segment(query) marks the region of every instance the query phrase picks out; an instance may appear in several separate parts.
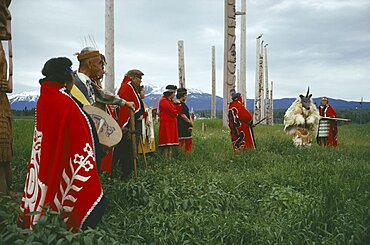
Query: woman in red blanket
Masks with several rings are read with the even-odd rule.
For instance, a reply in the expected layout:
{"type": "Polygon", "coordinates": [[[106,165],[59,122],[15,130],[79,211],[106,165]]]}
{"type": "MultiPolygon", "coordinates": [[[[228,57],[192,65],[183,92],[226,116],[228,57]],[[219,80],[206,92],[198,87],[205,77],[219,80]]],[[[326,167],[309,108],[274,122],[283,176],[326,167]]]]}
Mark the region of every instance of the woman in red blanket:
{"type": "Polygon", "coordinates": [[[229,122],[229,127],[231,131],[232,146],[234,150],[234,154],[247,148],[255,149],[255,143],[252,128],[252,116],[246,108],[244,107],[243,100],[240,93],[235,93],[231,96],[233,101],[229,104],[228,116],[229,122]]]}
{"type": "Polygon", "coordinates": [[[179,143],[178,135],[177,122],[177,116],[181,113],[182,109],[181,102],[177,100],[172,100],[174,99],[177,87],[174,85],[168,85],[165,92],[164,92],[162,97],[159,102],[159,118],[160,116],[159,123],[158,142],[158,146],[162,151],[163,155],[168,158],[172,157],[172,151],[174,146],[178,147],[179,143]]]}
{"type": "Polygon", "coordinates": [[[24,228],[32,228],[38,221],[43,214],[43,208],[48,204],[51,210],[60,212],[67,226],[78,232],[79,228],[95,227],[103,215],[107,202],[103,194],[99,179],[96,162],[96,149],[93,139],[94,128],[87,116],[70,96],[69,92],[73,85],[71,62],[68,58],[60,57],[51,59],[45,63],[42,74],[46,77],[40,80],[41,87],[40,94],[36,107],[35,116],[35,125],[32,150],[21,206],[22,213],[19,218],[24,228]]]}

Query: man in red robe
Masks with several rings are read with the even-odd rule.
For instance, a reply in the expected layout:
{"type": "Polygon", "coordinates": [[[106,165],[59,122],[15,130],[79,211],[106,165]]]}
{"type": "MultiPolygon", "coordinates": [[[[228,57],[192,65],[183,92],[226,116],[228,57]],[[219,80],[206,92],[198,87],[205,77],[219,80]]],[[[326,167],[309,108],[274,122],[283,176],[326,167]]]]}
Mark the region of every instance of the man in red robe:
{"type": "MultiPolygon", "coordinates": [[[[119,144],[115,147],[113,159],[118,159],[122,167],[122,178],[126,180],[130,177],[133,169],[134,160],[134,156],[132,148],[132,140],[130,135],[128,131],[129,129],[129,123],[130,117],[129,108],[124,106],[119,107],[118,121],[118,125],[122,128],[123,132],[123,136],[119,144]]],[[[123,99],[127,101],[131,101],[134,103],[135,121],[135,125],[138,124],[137,120],[145,113],[144,106],[139,94],[140,90],[140,87],[144,73],[139,70],[135,69],[127,72],[124,78],[118,91],[118,96],[123,99]]],[[[137,129],[135,134],[136,138],[136,145],[138,145],[141,133],[137,129]]]]}
{"type": "Polygon", "coordinates": [[[99,179],[96,162],[95,145],[93,139],[93,126],[87,116],[70,96],[69,92],[73,85],[72,71],[71,67],[72,63],[68,58],[61,57],[51,59],[45,63],[42,74],[46,77],[40,80],[41,88],[35,112],[35,126],[32,150],[21,206],[22,213],[19,218],[24,228],[32,228],[38,221],[43,214],[43,208],[48,204],[51,210],[60,212],[67,225],[75,231],[89,227],[95,227],[103,215],[107,202],[104,196],[99,179]]]}
{"type": "Polygon", "coordinates": [[[229,122],[228,124],[231,131],[232,146],[234,150],[234,154],[247,148],[255,149],[255,142],[252,129],[252,116],[246,108],[244,107],[243,100],[240,93],[235,93],[231,96],[233,101],[229,104],[228,116],[229,122]]]}
{"type": "Polygon", "coordinates": [[[174,85],[168,85],[165,92],[164,92],[162,97],[159,102],[159,121],[158,142],[158,146],[162,151],[163,155],[168,158],[172,157],[173,149],[174,145],[176,148],[179,144],[179,141],[177,123],[177,117],[182,111],[181,101],[172,99],[175,97],[177,87],[174,85]]]}
{"type": "MultiPolygon", "coordinates": [[[[336,147],[338,142],[337,137],[338,132],[337,125],[337,121],[333,120],[324,119],[320,119],[319,124],[317,139],[318,144],[322,146],[331,146],[336,147]]],[[[328,98],[324,96],[321,100],[321,104],[319,108],[319,112],[320,116],[325,117],[336,117],[336,112],[331,105],[328,104],[328,98]]]]}

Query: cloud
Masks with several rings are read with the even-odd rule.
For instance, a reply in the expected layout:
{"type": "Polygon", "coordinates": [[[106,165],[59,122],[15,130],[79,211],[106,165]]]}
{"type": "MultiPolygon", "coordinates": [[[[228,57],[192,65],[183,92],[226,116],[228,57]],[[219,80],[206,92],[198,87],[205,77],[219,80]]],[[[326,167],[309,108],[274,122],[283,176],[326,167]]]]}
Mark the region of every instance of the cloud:
{"type": "MultiPolygon", "coordinates": [[[[370,2],[366,0],[343,1],[339,0],[249,0],[247,4],[247,93],[249,98],[254,98],[256,53],[256,38],[261,32],[268,47],[269,78],[274,81],[274,98],[295,97],[309,86],[314,96],[326,95],[331,97],[358,100],[363,96],[365,101],[370,101],[369,71],[370,51],[370,2]]],[[[206,0],[190,0],[184,1],[162,0],[153,1],[136,0],[115,1],[115,82],[118,87],[127,69],[140,68],[145,72],[144,83],[156,83],[161,86],[178,82],[177,63],[177,40],[184,40],[186,81],[188,87],[211,91],[211,46],[216,45],[216,70],[217,94],[222,96],[223,69],[224,1],[206,0]]],[[[13,19],[14,79],[16,92],[32,89],[38,89],[38,80],[41,76],[40,70],[47,59],[58,56],[66,56],[72,60],[76,70],[78,63],[73,54],[89,42],[83,41],[91,35],[99,49],[104,53],[104,1],[96,0],[53,0],[35,0],[33,1],[12,1],[11,8],[13,19]]],[[[239,37],[237,37],[237,58],[239,63],[239,37]]],[[[240,17],[236,17],[238,28],[240,23],[240,17]]],[[[235,8],[240,11],[240,0],[235,8]]]]}

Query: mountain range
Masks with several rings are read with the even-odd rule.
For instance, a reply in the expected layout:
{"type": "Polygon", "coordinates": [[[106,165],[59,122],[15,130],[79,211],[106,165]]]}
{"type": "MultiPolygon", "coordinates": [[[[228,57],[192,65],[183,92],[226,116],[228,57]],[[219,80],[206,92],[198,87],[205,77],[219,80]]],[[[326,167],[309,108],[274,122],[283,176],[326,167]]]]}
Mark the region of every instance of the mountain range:
{"type": "MultiPolygon", "coordinates": [[[[38,99],[39,95],[39,91],[35,91],[31,92],[24,92],[16,94],[8,94],[9,101],[12,109],[15,110],[29,110],[34,108],[38,99]]],[[[197,89],[193,89],[189,88],[188,91],[187,104],[190,109],[195,111],[206,110],[211,110],[211,94],[202,91],[197,89]]],[[[361,108],[366,109],[370,109],[370,102],[346,101],[346,100],[330,98],[329,103],[336,109],[356,109],[361,108]]],[[[145,92],[146,96],[144,100],[147,105],[153,107],[157,107],[158,103],[163,91],[165,90],[164,87],[152,86],[145,86],[145,92]]],[[[280,99],[274,99],[273,106],[274,109],[286,109],[293,103],[296,98],[282,98],[280,99]]],[[[223,101],[223,97],[216,96],[216,110],[221,111],[222,109],[223,101]]],[[[254,99],[247,99],[247,106],[248,110],[253,110],[254,99]]],[[[320,103],[320,98],[313,98],[314,103],[317,105],[320,103]]]]}

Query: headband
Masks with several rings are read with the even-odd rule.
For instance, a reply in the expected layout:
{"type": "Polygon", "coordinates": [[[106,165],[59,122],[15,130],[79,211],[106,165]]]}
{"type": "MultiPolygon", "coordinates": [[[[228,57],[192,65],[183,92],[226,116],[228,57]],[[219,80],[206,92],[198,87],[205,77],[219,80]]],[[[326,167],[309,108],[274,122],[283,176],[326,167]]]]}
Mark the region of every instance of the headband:
{"type": "Polygon", "coordinates": [[[99,51],[95,50],[93,51],[92,51],[84,53],[76,53],[78,61],[79,61],[95,57],[100,57],[100,55],[99,51]]]}

